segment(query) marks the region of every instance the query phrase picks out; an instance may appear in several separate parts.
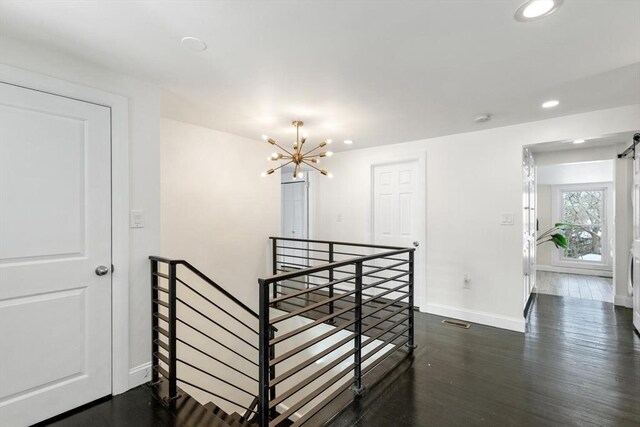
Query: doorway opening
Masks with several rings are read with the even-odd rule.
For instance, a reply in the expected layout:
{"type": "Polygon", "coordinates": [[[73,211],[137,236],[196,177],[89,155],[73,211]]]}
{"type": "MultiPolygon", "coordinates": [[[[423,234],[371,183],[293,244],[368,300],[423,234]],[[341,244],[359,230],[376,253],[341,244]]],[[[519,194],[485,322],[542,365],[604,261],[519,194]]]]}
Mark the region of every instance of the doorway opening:
{"type": "Polygon", "coordinates": [[[631,218],[630,175],[626,164],[617,159],[618,151],[628,142],[630,134],[623,133],[596,138],[586,138],[537,144],[524,148],[523,162],[525,182],[524,188],[525,214],[524,228],[525,282],[525,302],[532,300],[534,295],[543,294],[628,306],[625,283],[629,251],[627,237],[631,231],[631,218]]]}
{"type": "Polygon", "coordinates": [[[282,254],[277,262],[282,270],[289,271],[301,269],[309,267],[308,262],[308,244],[305,240],[309,239],[309,188],[311,179],[310,172],[304,173],[302,177],[293,178],[293,168],[283,168],[281,175],[281,236],[290,239],[300,239],[301,241],[290,240],[287,245],[289,248],[283,250],[282,254]]]}

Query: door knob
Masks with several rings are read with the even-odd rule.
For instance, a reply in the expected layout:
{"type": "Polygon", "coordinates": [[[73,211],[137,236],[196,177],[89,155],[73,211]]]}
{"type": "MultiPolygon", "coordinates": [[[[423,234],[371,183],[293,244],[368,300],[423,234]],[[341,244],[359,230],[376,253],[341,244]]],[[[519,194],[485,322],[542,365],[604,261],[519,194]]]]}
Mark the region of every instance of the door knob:
{"type": "Polygon", "coordinates": [[[107,274],[109,271],[108,267],[103,265],[101,265],[95,268],[95,274],[99,276],[103,276],[107,274]]]}
{"type": "Polygon", "coordinates": [[[413,244],[414,247],[418,247],[419,246],[419,242],[418,241],[414,241],[413,244]]]}

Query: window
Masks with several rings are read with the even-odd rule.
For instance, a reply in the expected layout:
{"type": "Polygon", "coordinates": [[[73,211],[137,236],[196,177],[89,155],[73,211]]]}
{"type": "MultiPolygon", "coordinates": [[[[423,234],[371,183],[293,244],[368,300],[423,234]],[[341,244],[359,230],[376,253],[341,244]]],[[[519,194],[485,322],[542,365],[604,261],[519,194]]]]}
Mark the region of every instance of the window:
{"type": "Polygon", "coordinates": [[[572,226],[563,232],[567,240],[567,248],[554,250],[553,263],[560,266],[566,266],[580,268],[607,268],[612,266],[608,233],[611,217],[611,201],[608,200],[611,186],[607,184],[585,184],[581,185],[560,186],[554,188],[553,208],[553,222],[572,224],[572,226]]]}
{"type": "Polygon", "coordinates": [[[603,223],[605,190],[573,191],[561,191],[561,222],[575,225],[564,232],[567,241],[567,247],[563,252],[563,257],[572,260],[580,260],[602,262],[603,256],[603,231],[605,227],[603,223]]]}

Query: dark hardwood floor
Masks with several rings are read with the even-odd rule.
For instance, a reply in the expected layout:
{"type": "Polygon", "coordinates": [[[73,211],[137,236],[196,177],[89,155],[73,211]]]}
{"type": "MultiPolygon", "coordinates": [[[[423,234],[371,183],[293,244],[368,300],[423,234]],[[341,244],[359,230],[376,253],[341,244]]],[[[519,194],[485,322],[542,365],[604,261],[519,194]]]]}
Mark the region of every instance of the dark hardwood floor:
{"type": "MultiPolygon", "coordinates": [[[[527,335],[473,324],[469,330],[443,325],[441,317],[416,313],[416,341],[418,345],[413,357],[403,361],[395,371],[369,390],[331,422],[332,427],[359,426],[640,426],[640,338],[633,331],[630,309],[615,308],[609,303],[545,295],[539,295],[532,309],[527,335]]],[[[80,426],[126,426],[155,427],[180,425],[168,411],[151,399],[150,390],[144,386],[43,424],[59,427],[80,426]]]]}
{"type": "Polygon", "coordinates": [[[633,331],[631,310],[616,308],[610,303],[545,295],[539,295],[532,309],[527,335],[476,325],[467,330],[441,325],[439,317],[426,315],[417,316],[416,340],[420,347],[414,351],[414,360],[401,374],[372,388],[369,395],[352,404],[331,423],[332,427],[351,426],[640,426],[640,339],[633,331]]]}

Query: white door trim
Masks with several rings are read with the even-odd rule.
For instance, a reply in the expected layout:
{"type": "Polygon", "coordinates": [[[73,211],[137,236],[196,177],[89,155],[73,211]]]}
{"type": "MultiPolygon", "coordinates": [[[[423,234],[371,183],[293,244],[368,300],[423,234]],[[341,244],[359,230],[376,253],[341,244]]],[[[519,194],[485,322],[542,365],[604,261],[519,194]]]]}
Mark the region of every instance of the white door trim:
{"type": "Polygon", "coordinates": [[[96,104],[111,108],[111,139],[112,199],[112,260],[115,270],[112,275],[112,394],[116,395],[129,389],[129,214],[128,112],[128,100],[124,97],[2,64],[0,64],[0,80],[7,83],[96,104]]]}
{"type": "Polygon", "coordinates": [[[374,175],[376,167],[394,164],[413,162],[417,162],[419,180],[417,194],[422,195],[419,199],[420,209],[424,216],[422,224],[422,228],[421,237],[419,241],[420,245],[415,253],[415,257],[419,257],[423,267],[422,278],[424,282],[424,286],[418,286],[414,287],[414,305],[418,307],[421,312],[426,312],[428,303],[427,296],[427,229],[427,154],[425,150],[418,153],[389,155],[387,154],[371,160],[370,169],[369,196],[370,214],[368,219],[370,223],[369,228],[370,242],[374,243],[374,224],[373,217],[375,209],[374,184],[374,175]]]}

